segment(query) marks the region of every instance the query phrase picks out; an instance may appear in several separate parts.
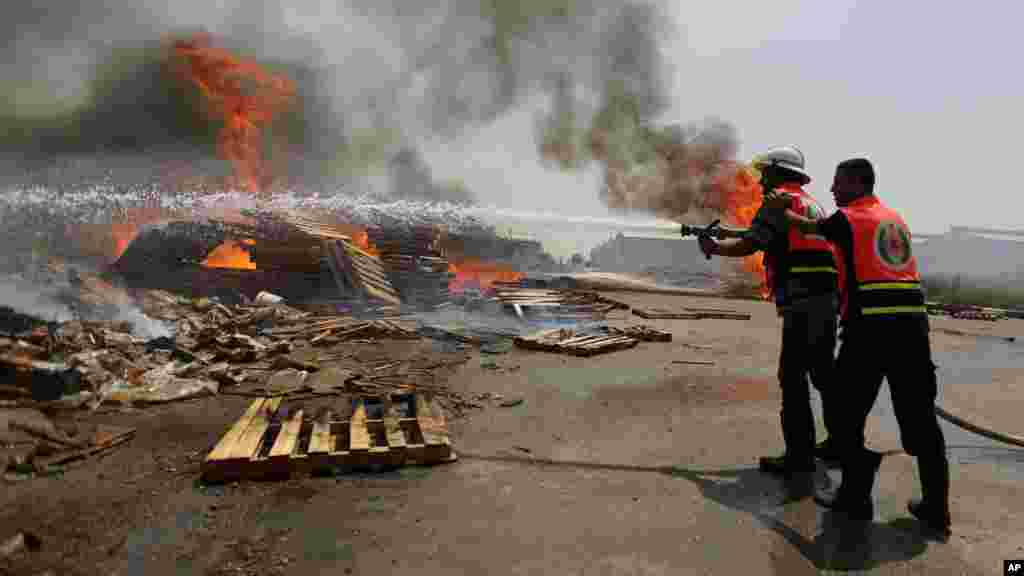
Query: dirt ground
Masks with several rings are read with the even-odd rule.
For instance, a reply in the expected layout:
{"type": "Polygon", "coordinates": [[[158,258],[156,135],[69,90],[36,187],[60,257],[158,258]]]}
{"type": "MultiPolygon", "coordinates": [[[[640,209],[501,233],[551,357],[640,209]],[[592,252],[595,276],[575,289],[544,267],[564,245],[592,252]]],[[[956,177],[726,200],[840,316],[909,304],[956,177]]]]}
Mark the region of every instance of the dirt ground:
{"type": "MultiPolygon", "coordinates": [[[[876,487],[876,518],[867,534],[852,534],[808,499],[785,504],[779,483],[757,472],[756,457],[782,451],[778,420],[779,392],[775,378],[780,322],[768,303],[618,292],[614,297],[632,305],[717,307],[751,312],[751,321],[614,319],[610,324],[648,324],[674,333],[672,343],[644,343],[633,349],[587,359],[521,350],[486,357],[472,350],[470,359],[446,378],[451,389],[475,397],[487,393],[523,402],[508,408],[493,400],[479,400],[485,407],[451,423],[458,462],[435,467],[282,482],[205,486],[198,482],[199,461],[247,406],[249,399],[224,396],[126,412],[82,417],[137,429],[136,437],[121,449],[67,470],[63,475],[6,485],[0,499],[0,541],[21,530],[41,538],[40,550],[0,564],[0,573],[19,574],[358,574],[817,574],[831,570],[878,574],[995,574],[1004,559],[1024,556],[1024,516],[1018,513],[1016,487],[1024,471],[1022,452],[952,435],[954,538],[944,545],[925,540],[905,511],[905,500],[918,493],[915,465],[904,453],[885,458],[876,487]],[[692,360],[713,361],[714,365],[677,363],[692,360]]],[[[942,330],[1024,337],[1024,321],[991,323],[935,319],[933,340],[943,377],[943,400],[949,409],[1020,434],[1014,393],[1024,361],[992,367],[994,377],[983,379],[985,342],[1006,340],[951,334],[942,330]],[[958,370],[961,356],[982,366],[958,370]]],[[[880,449],[899,449],[898,430],[883,399],[869,422],[869,443],[880,449]]],[[[427,341],[380,346],[379,353],[410,354],[439,344],[427,341]]]]}

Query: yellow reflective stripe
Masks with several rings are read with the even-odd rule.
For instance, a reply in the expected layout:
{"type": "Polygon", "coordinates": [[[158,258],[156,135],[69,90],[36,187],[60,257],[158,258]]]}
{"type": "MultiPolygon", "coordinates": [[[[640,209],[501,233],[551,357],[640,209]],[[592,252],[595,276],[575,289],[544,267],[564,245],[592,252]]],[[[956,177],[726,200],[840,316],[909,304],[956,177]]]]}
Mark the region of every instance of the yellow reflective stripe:
{"type": "Polygon", "coordinates": [[[826,266],[821,266],[819,267],[794,267],[790,268],[790,273],[803,273],[826,272],[831,273],[838,274],[838,270],[832,267],[826,266]]]}
{"type": "Polygon", "coordinates": [[[903,313],[927,313],[927,310],[925,306],[894,306],[890,307],[882,307],[862,308],[862,314],[867,315],[902,314],[903,313]]]}
{"type": "Polygon", "coordinates": [[[912,282],[894,282],[890,283],[878,283],[859,285],[858,290],[898,290],[902,289],[909,290],[915,290],[920,288],[920,283],[912,282]]]}

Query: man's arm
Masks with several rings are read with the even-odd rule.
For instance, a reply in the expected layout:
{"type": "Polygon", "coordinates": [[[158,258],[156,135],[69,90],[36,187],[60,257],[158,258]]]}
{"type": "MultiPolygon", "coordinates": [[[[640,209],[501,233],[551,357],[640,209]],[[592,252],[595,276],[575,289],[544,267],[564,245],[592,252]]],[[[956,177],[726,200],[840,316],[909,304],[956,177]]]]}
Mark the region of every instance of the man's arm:
{"type": "Polygon", "coordinates": [[[700,241],[702,250],[706,253],[714,255],[730,257],[745,257],[756,253],[758,250],[757,246],[749,239],[745,237],[739,237],[737,238],[728,238],[721,241],[716,241],[712,239],[701,238],[700,241]]]}
{"type": "Polygon", "coordinates": [[[823,221],[808,218],[795,212],[789,208],[791,197],[788,193],[773,192],[764,195],[763,206],[784,211],[785,219],[789,224],[797,227],[804,235],[816,235],[823,236],[825,235],[819,223],[823,221]]]}
{"type": "Polygon", "coordinates": [[[790,224],[796,226],[804,235],[813,235],[824,236],[821,224],[822,220],[811,219],[803,216],[789,209],[785,209],[785,215],[790,224]]]}
{"type": "Polygon", "coordinates": [[[744,228],[742,229],[719,226],[717,229],[717,235],[718,239],[743,238],[749,232],[749,228],[744,228]]]}

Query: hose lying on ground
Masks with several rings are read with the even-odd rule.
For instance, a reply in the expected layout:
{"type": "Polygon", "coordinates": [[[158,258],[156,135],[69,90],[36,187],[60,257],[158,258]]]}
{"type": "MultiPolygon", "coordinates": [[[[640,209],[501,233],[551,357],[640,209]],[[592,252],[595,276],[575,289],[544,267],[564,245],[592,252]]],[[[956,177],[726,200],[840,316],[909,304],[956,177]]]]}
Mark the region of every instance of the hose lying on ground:
{"type": "Polygon", "coordinates": [[[1000,442],[1020,447],[1024,447],[1024,438],[1008,434],[1001,433],[988,428],[970,422],[952,414],[947,411],[940,406],[936,404],[935,409],[936,414],[941,418],[957,426],[990,439],[1000,442]]]}

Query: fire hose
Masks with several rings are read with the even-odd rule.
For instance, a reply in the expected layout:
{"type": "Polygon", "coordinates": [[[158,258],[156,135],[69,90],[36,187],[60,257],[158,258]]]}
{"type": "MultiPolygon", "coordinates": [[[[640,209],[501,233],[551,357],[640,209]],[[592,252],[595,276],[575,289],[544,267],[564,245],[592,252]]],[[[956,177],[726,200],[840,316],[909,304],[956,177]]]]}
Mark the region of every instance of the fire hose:
{"type": "Polygon", "coordinates": [[[986,426],[982,426],[964,419],[949,412],[940,406],[936,404],[935,409],[936,414],[944,420],[963,429],[993,440],[1004,443],[1020,447],[1024,447],[1024,438],[1017,436],[996,431],[986,426]]]}
{"type": "MultiPolygon", "coordinates": [[[[481,454],[469,452],[457,451],[459,457],[476,460],[513,462],[541,466],[549,466],[592,469],[665,473],[671,474],[675,472],[675,466],[653,466],[595,462],[591,461],[559,460],[549,458],[534,456],[525,449],[519,449],[526,453],[522,455],[506,454],[481,454]]],[[[949,412],[937,404],[934,411],[939,417],[956,426],[995,441],[1024,448],[1024,438],[1014,435],[996,431],[988,427],[973,423],[949,412]]],[[[903,452],[900,450],[886,450],[881,455],[886,456],[903,452]]]]}

